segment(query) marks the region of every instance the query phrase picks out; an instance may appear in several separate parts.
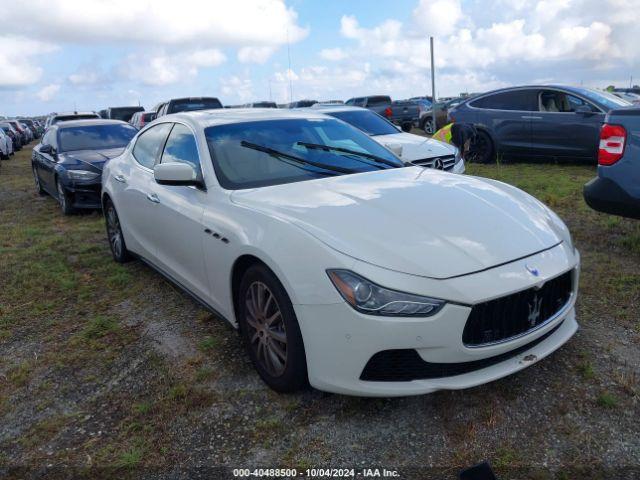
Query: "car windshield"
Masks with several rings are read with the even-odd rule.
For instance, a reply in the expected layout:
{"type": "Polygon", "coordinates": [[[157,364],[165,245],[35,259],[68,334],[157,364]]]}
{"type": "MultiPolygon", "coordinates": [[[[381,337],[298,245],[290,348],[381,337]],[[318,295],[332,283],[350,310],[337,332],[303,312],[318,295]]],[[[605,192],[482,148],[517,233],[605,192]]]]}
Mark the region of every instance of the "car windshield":
{"type": "Polygon", "coordinates": [[[322,164],[352,173],[358,173],[393,167],[354,153],[360,152],[380,158],[402,168],[403,163],[389,151],[358,130],[338,120],[317,118],[319,119],[289,119],[269,120],[213,126],[204,130],[218,179],[223,187],[229,189],[254,188],[309,180],[347,173],[317,166],[322,164]],[[318,148],[320,144],[354,151],[350,153],[318,148]],[[283,154],[282,156],[257,150],[254,146],[261,146],[283,154]],[[291,157],[301,160],[301,162],[292,161],[291,157]],[[305,146],[300,143],[310,144],[305,146]]]}
{"type": "Polygon", "coordinates": [[[594,90],[588,89],[577,89],[577,92],[594,101],[598,102],[604,106],[609,109],[614,109],[624,107],[632,106],[632,103],[625,100],[607,92],[602,92],[594,90]]]}
{"type": "Polygon", "coordinates": [[[130,120],[134,113],[142,111],[142,107],[119,107],[115,108],[110,108],[110,118],[112,119],[119,120],[127,122],[130,120]]]}
{"type": "Polygon", "coordinates": [[[209,109],[217,109],[222,108],[222,105],[217,98],[195,98],[189,99],[179,100],[172,102],[169,113],[174,113],[188,111],[193,111],[209,109]]]}
{"type": "Polygon", "coordinates": [[[110,125],[97,125],[62,128],[59,132],[59,151],[64,152],[80,150],[92,150],[125,147],[133,137],[137,134],[137,130],[130,125],[118,124],[110,125]]]}
{"type": "Polygon", "coordinates": [[[326,113],[329,115],[344,121],[358,128],[371,136],[397,134],[399,132],[394,126],[374,112],[367,110],[360,111],[343,111],[326,113]]]}

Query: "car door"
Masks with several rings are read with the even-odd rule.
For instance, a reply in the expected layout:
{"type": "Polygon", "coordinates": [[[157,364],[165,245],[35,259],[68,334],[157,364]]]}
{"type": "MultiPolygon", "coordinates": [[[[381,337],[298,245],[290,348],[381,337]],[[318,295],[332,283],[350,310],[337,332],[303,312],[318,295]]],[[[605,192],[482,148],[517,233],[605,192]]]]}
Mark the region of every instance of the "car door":
{"type": "Polygon", "coordinates": [[[538,110],[532,119],[532,154],[539,157],[596,162],[598,149],[600,128],[604,120],[605,114],[596,106],[585,99],[565,91],[553,89],[540,89],[537,93],[537,104],[538,110]]]}
{"type": "Polygon", "coordinates": [[[52,149],[48,152],[42,152],[42,148],[39,149],[37,158],[38,162],[37,167],[41,184],[45,190],[51,193],[56,192],[55,177],[55,167],[57,163],[57,152],[58,148],[57,139],[57,127],[48,131],[43,140],[42,146],[48,145],[52,149]]]}
{"type": "MultiPolygon", "coordinates": [[[[192,186],[183,186],[161,185],[154,182],[152,189],[157,201],[154,207],[154,234],[157,251],[158,266],[180,283],[202,298],[209,297],[209,286],[203,259],[202,242],[211,238],[205,231],[202,222],[203,212],[207,194],[205,189],[192,186]]],[[[177,162],[191,165],[197,173],[199,181],[204,182],[195,133],[187,126],[181,123],[175,123],[169,135],[159,163],[177,162]]]]}
{"type": "Polygon", "coordinates": [[[154,189],[156,185],[153,175],[153,168],[159,159],[169,133],[173,124],[168,122],[156,125],[143,132],[136,138],[135,143],[127,155],[127,161],[114,163],[112,174],[115,181],[114,188],[118,190],[114,196],[119,200],[116,206],[125,234],[125,239],[131,249],[148,260],[157,263],[157,256],[156,234],[158,229],[155,223],[156,219],[157,205],[154,189]]]}
{"type": "Polygon", "coordinates": [[[475,111],[476,123],[489,131],[493,138],[498,155],[503,155],[509,157],[525,157],[530,154],[531,144],[531,124],[535,108],[535,91],[528,89],[513,89],[484,96],[470,102],[469,106],[475,111]]]}

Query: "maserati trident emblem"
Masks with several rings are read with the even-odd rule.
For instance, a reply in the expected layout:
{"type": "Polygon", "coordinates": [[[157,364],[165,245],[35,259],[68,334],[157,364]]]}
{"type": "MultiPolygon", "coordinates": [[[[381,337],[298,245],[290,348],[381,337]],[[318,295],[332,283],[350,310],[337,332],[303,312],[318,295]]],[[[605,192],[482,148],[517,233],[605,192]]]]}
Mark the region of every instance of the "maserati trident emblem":
{"type": "Polygon", "coordinates": [[[528,304],[529,310],[528,321],[531,328],[535,327],[537,324],[541,313],[541,309],[542,299],[535,295],[532,303],[528,304]]]}
{"type": "Polygon", "coordinates": [[[438,158],[434,160],[433,164],[433,168],[435,169],[442,170],[444,169],[444,165],[442,159],[438,158]]]}
{"type": "Polygon", "coordinates": [[[525,264],[525,266],[526,270],[534,276],[537,277],[539,276],[539,271],[538,269],[527,264],[525,264]]]}

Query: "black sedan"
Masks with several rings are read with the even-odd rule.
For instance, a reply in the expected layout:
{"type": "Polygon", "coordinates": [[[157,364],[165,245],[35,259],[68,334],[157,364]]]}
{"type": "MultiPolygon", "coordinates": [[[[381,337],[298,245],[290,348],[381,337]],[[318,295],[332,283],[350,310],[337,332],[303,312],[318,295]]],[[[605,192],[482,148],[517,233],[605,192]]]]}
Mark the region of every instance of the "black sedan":
{"type": "Polygon", "coordinates": [[[606,114],[611,110],[631,106],[631,104],[620,98],[608,93],[581,87],[551,86],[527,86],[502,89],[481,95],[464,102],[449,112],[450,121],[475,125],[478,134],[475,143],[472,147],[473,157],[467,160],[485,163],[496,158],[520,158],[534,160],[560,160],[583,161],[595,164],[597,160],[600,131],[606,114]]]}
{"type": "Polygon", "coordinates": [[[78,120],[54,124],[47,130],[40,143],[34,149],[32,155],[32,165],[36,189],[40,195],[47,193],[59,201],[63,214],[70,214],[81,208],[97,209],[101,208],[100,198],[102,169],[106,161],[121,154],[124,149],[137,132],[135,128],[124,122],[113,120],[78,120]]]}

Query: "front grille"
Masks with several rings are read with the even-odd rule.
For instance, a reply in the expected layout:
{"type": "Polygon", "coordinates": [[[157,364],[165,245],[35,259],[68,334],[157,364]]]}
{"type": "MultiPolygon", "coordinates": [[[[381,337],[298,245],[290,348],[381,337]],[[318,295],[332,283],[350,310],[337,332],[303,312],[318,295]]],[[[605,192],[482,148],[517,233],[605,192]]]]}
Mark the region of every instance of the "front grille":
{"type": "Polygon", "coordinates": [[[449,171],[454,168],[455,162],[455,155],[448,155],[446,156],[434,157],[416,160],[409,162],[413,164],[430,168],[437,168],[442,170],[449,171]]]}
{"type": "Polygon", "coordinates": [[[462,339],[465,346],[480,346],[504,341],[519,336],[536,329],[553,317],[564,307],[571,298],[572,288],[572,270],[548,281],[540,289],[532,288],[480,304],[474,305],[465,326],[462,339]]]}
{"type": "Polygon", "coordinates": [[[555,332],[562,324],[562,322],[551,330],[535,340],[515,349],[496,356],[474,361],[454,363],[437,363],[427,362],[422,359],[416,350],[410,349],[388,350],[376,353],[368,362],[359,379],[366,381],[392,382],[433,379],[456,376],[487,368],[514,357],[532,348],[543,341],[555,332]]]}

